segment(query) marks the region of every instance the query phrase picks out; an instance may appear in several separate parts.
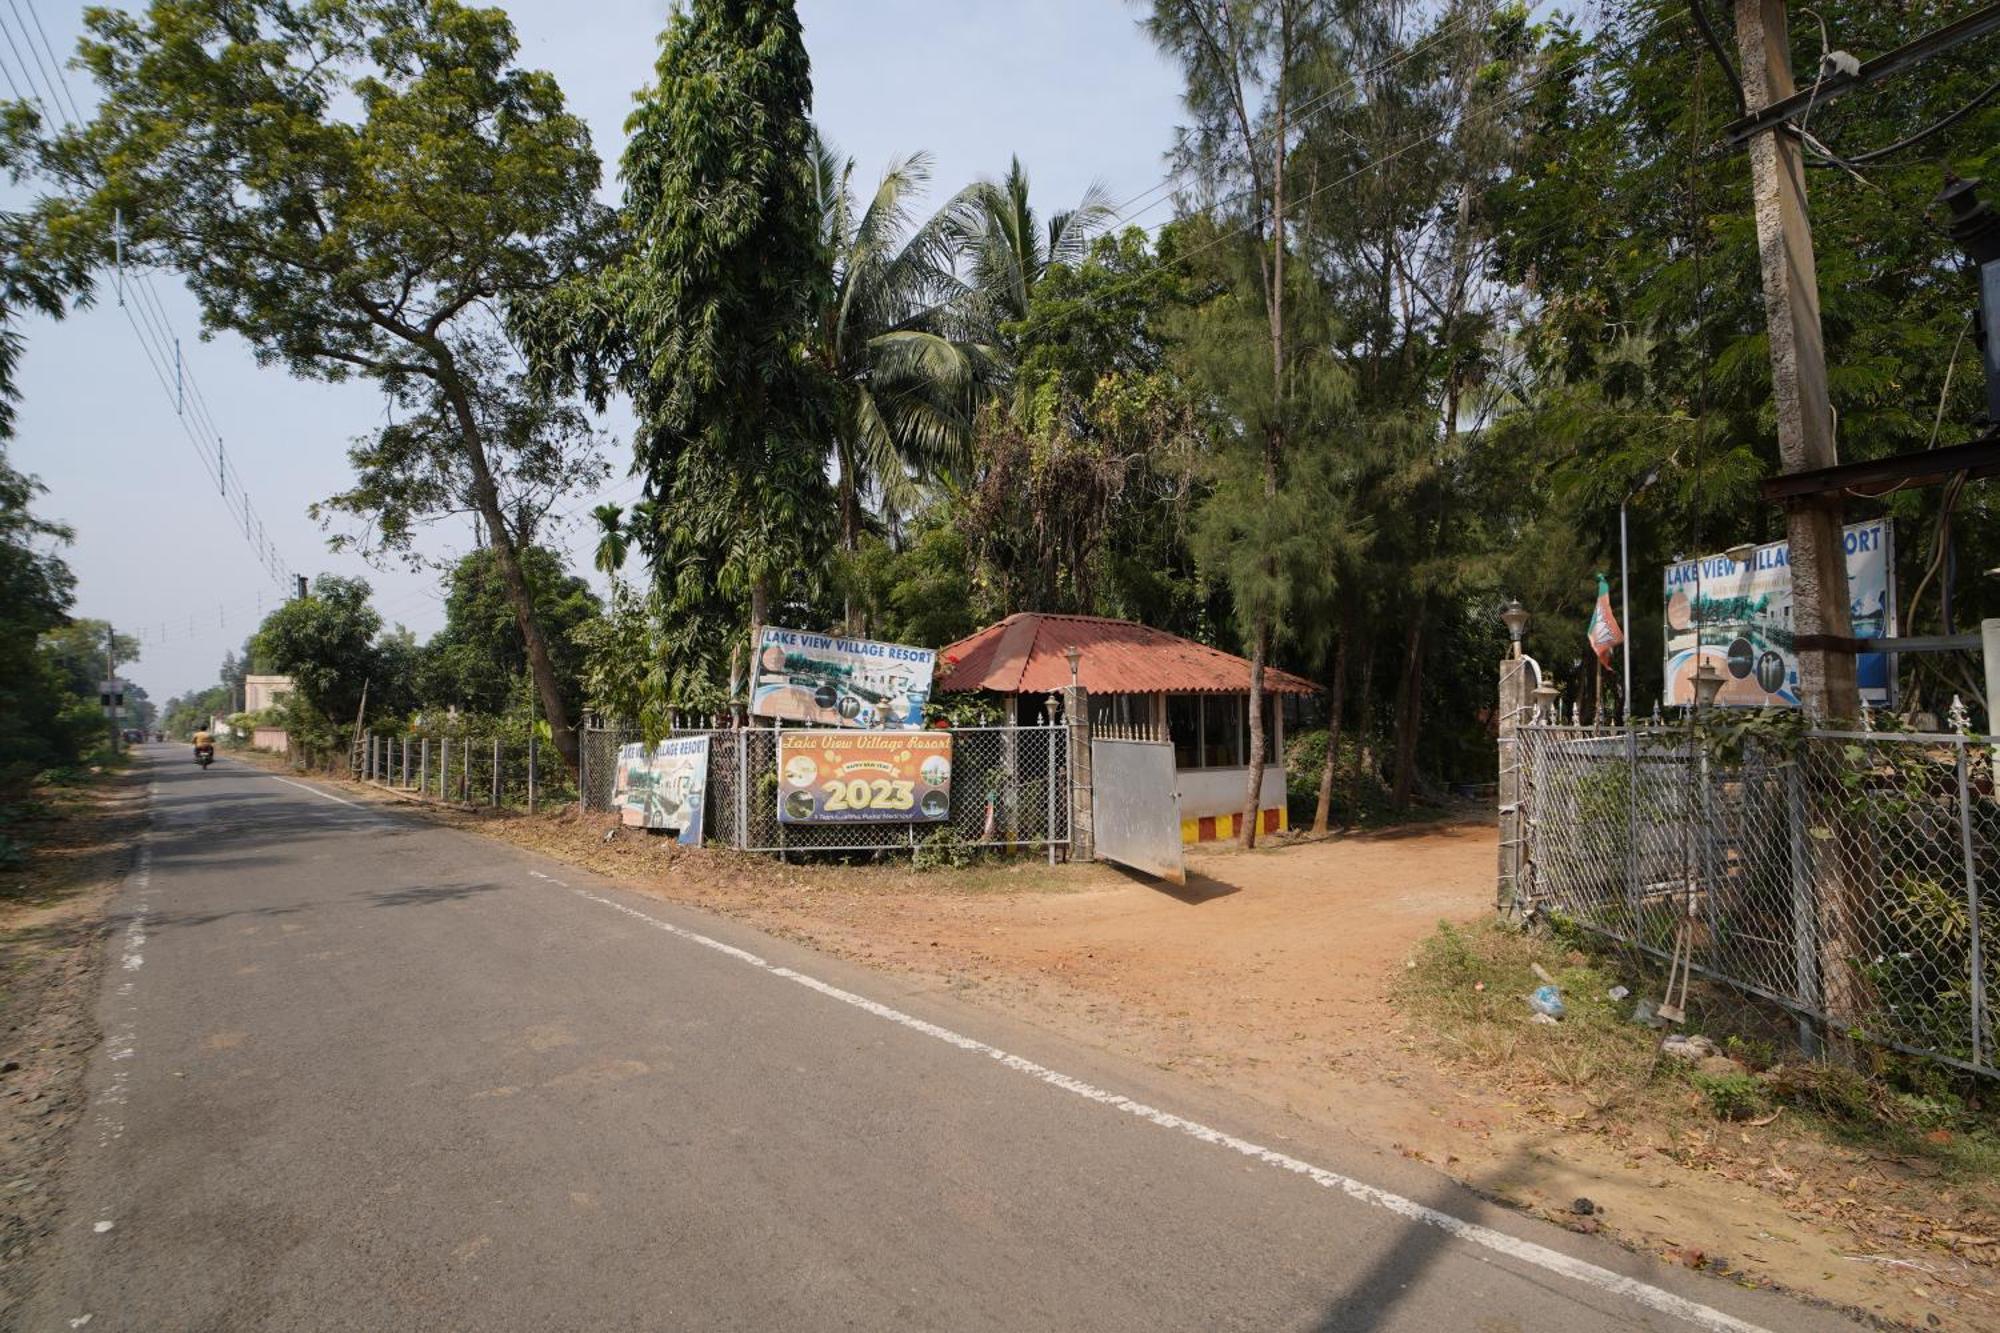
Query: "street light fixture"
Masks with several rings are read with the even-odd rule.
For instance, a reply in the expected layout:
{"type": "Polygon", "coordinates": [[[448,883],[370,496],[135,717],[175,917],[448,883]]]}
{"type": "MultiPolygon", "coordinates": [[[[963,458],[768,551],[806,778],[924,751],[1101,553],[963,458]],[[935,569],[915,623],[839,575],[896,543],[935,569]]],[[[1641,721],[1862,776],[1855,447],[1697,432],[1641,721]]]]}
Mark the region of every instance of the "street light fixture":
{"type": "Polygon", "coordinates": [[[1512,653],[1515,658],[1521,657],[1522,644],[1525,628],[1529,618],[1528,610],[1517,600],[1510,600],[1500,612],[1500,618],[1507,627],[1512,645],[1512,653]]]}
{"type": "Polygon", "coordinates": [[[1742,542],[1728,548],[1726,554],[1734,564],[1747,564],[1755,554],[1757,544],[1750,542],[1742,542]]]}
{"type": "Polygon", "coordinates": [[[1072,688],[1077,687],[1079,680],[1079,670],[1081,651],[1079,647],[1072,645],[1064,649],[1064,656],[1068,664],[1070,673],[1070,681],[1072,688]]]}

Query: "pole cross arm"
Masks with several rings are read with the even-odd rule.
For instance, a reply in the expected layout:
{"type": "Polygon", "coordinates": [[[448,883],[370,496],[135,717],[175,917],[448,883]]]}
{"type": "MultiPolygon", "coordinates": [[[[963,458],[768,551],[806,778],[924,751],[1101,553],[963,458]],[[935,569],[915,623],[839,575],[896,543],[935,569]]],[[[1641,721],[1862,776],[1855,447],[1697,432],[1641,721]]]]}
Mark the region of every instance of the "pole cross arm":
{"type": "Polygon", "coordinates": [[[1774,102],[1736,120],[1724,129],[1726,144],[1740,146],[1758,134],[1788,123],[1810,106],[1824,105],[1850,92],[1883,79],[1964,42],[2000,30],[2000,3],[1991,3],[1880,56],[1861,63],[1852,73],[1837,71],[1817,80],[1814,85],[1774,102]]]}
{"type": "Polygon", "coordinates": [[[1893,491],[1941,484],[1960,474],[1974,480],[2000,474],[2000,432],[1970,443],[1770,477],[1759,484],[1760,499],[1768,503],[1789,503],[1820,495],[1839,493],[1877,499],[1893,491]]]}

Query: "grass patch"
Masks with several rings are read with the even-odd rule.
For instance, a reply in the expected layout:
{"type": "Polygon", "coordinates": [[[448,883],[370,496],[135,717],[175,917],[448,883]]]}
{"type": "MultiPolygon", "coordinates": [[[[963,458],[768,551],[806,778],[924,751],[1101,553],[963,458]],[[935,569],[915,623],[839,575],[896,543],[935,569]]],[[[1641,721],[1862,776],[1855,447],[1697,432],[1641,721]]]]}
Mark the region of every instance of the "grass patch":
{"type": "Polygon", "coordinates": [[[1763,1008],[1726,988],[1698,982],[1691,992],[1684,1033],[1707,1035],[1738,1067],[1702,1069],[1659,1055],[1665,1033],[1630,1021],[1636,998],[1660,995],[1664,979],[1657,966],[1595,946],[1593,938],[1565,932],[1525,933],[1493,922],[1458,928],[1443,922],[1413,955],[1395,990],[1396,1002],[1415,1027],[1455,1063],[1493,1072],[1496,1081],[1515,1087],[1557,1087],[1578,1094],[1600,1111],[1615,1105],[1670,1125],[1686,1124],[1690,1113],[1711,1123],[1754,1120],[1782,1107],[1803,1128],[1834,1143],[1927,1163],[1949,1180],[1993,1192],[2000,1175],[2000,1087],[1930,1061],[1864,1046],[1864,1069],[1802,1061],[1789,1046],[1790,1016],[1763,1008]],[[1542,982],[1537,965],[1561,988],[1567,1015],[1554,1026],[1532,1022],[1527,997],[1542,982]],[[1621,1001],[1609,998],[1613,986],[1629,990],[1621,1001]]]}

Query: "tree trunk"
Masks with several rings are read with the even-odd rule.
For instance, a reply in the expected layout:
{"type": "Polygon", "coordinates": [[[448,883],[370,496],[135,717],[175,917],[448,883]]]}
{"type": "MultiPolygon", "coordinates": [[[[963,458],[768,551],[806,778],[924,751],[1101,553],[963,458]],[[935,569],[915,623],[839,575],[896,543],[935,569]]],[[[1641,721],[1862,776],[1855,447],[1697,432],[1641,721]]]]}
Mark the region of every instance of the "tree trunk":
{"type": "Polygon", "coordinates": [[[1405,672],[1400,691],[1396,764],[1392,795],[1395,808],[1400,811],[1407,808],[1414,780],[1416,764],[1416,740],[1421,721],[1422,701],[1423,653],[1427,608],[1421,603],[1407,635],[1405,672]]]}
{"type": "MultiPolygon", "coordinates": [[[[1272,258],[1267,295],[1273,375],[1271,417],[1265,432],[1263,489],[1268,502],[1276,500],[1280,457],[1284,446],[1285,371],[1285,333],[1283,316],[1285,239],[1285,171],[1287,148],[1287,84],[1285,73],[1290,53],[1290,9],[1283,11],[1279,74],[1274,92],[1276,122],[1272,156],[1272,258]]],[[[1240,840],[1246,850],[1256,847],[1265,763],[1263,712],[1265,670],[1273,632],[1269,611],[1260,611],[1254,625],[1248,704],[1248,771],[1240,840]]],[[[1275,575],[1275,560],[1266,556],[1266,574],[1275,575]]]]}
{"type": "Polygon", "coordinates": [[[1250,662],[1250,686],[1248,712],[1248,770],[1245,803],[1239,835],[1241,844],[1246,850],[1255,848],[1264,767],[1264,733],[1262,715],[1263,684],[1270,631],[1268,625],[1260,624],[1254,634],[1250,662]]]}
{"type": "Polygon", "coordinates": [[[1377,655],[1371,643],[1362,647],[1361,684],[1356,727],[1357,758],[1351,790],[1349,809],[1351,818],[1359,811],[1361,784],[1364,779],[1373,777],[1375,769],[1373,741],[1374,674],[1377,655]]]}
{"type": "Polygon", "coordinates": [[[526,649],[530,670],[559,755],[572,776],[578,774],[580,741],[572,729],[547,643],[537,622],[512,532],[506,523],[476,417],[450,352],[440,344],[429,349],[440,369],[439,384],[454,412],[467,450],[475,506],[486,524],[488,541],[500,567],[502,581],[526,649]]]}
{"type": "Polygon", "coordinates": [[[1349,645],[1353,638],[1357,616],[1353,602],[1350,598],[1344,610],[1341,632],[1336,646],[1328,683],[1329,709],[1326,756],[1321,775],[1313,831],[1316,836],[1324,835],[1328,830],[1333,789],[1335,783],[1342,732],[1349,645]]]}
{"type": "MultiPolygon", "coordinates": [[[[859,499],[853,478],[853,471],[850,460],[843,458],[837,485],[837,496],[840,515],[842,548],[850,558],[857,552],[861,523],[859,499]]],[[[843,589],[843,628],[849,635],[861,634],[860,614],[854,606],[851,591],[843,589]]]]}

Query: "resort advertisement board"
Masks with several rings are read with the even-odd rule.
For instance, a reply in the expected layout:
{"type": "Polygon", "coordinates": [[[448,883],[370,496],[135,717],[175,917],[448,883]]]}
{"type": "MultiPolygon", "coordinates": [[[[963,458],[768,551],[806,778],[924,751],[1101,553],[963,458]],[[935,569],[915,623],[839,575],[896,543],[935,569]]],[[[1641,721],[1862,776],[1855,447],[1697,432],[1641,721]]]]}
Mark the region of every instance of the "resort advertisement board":
{"type": "Polygon", "coordinates": [[[614,781],[613,804],[626,826],[678,830],[677,842],[692,846],[701,844],[709,753],[709,736],[668,739],[649,749],[641,743],[620,747],[614,781]]]}
{"type": "MultiPolygon", "coordinates": [[[[1799,701],[1788,543],[1758,545],[1743,562],[1721,553],[1669,565],[1665,572],[1665,703],[1671,707],[1692,705],[1694,674],[1705,659],[1724,677],[1716,702],[1727,707],[1796,707],[1799,701]]],[[[1843,530],[1852,636],[1863,639],[1892,637],[1896,634],[1893,534],[1888,520],[1851,524],[1843,530]]],[[[1894,702],[1894,656],[1886,653],[1864,653],[1855,658],[1862,699],[1879,707],[1894,702]]]]}
{"type": "Polygon", "coordinates": [[[952,741],[950,732],[868,733],[790,730],[778,734],[778,809],[780,824],[940,823],[949,817],[952,741]]]}
{"type": "Polygon", "coordinates": [[[935,650],[764,626],[758,631],[750,710],[756,716],[828,727],[883,730],[921,728],[923,709],[930,695],[936,655],[935,650]]]}

